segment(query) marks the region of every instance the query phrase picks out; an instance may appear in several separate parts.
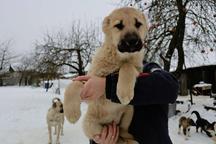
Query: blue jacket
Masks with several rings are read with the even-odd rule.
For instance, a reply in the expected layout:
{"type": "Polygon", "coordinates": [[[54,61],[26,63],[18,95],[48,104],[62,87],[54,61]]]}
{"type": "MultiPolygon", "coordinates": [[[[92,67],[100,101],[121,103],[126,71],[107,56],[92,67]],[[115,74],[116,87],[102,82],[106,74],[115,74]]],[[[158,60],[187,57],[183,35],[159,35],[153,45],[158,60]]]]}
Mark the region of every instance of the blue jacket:
{"type": "MultiPolygon", "coordinates": [[[[178,86],[179,88],[178,82],[172,74],[165,71],[160,68],[160,66],[155,63],[148,63],[144,65],[143,70],[144,74],[140,75],[137,80],[135,87],[135,95],[133,99],[130,104],[134,105],[134,113],[132,121],[130,126],[129,131],[140,144],[172,144],[169,136],[168,127],[168,104],[176,102],[178,91],[178,86]]],[[[117,74],[112,74],[106,77],[106,92],[107,98],[114,102],[120,103],[118,98],[116,94],[116,88],[117,84],[118,76],[117,74]]],[[[95,144],[92,140],[90,143],[95,144]]]]}

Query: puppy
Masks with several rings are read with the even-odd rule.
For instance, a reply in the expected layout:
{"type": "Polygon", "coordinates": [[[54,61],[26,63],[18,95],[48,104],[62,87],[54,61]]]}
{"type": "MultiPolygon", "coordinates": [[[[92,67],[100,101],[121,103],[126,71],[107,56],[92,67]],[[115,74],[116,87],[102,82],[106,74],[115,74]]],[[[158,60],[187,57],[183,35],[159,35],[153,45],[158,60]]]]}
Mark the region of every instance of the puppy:
{"type": "MultiPolygon", "coordinates": [[[[105,77],[110,74],[114,72],[118,72],[119,74],[117,86],[117,94],[121,104],[114,103],[107,99],[105,95],[102,96],[96,100],[91,100],[87,101],[88,105],[88,109],[83,122],[83,128],[84,132],[89,139],[93,139],[95,135],[100,134],[102,129],[104,125],[111,123],[114,121],[118,124],[120,129],[119,138],[117,144],[134,144],[138,143],[134,140],[132,135],[128,133],[128,128],[132,119],[133,113],[133,107],[127,104],[133,99],[134,93],[134,89],[136,78],[142,70],[143,65],[142,63],[144,56],[144,48],[143,50],[144,40],[148,31],[146,18],[143,13],[133,8],[125,7],[114,10],[109,16],[104,19],[103,24],[103,30],[105,37],[102,47],[98,49],[93,57],[91,65],[87,75],[94,76],[105,77]]],[[[80,116],[81,115],[80,106],[81,101],[80,94],[84,85],[83,82],[74,81],[66,88],[64,96],[64,105],[65,115],[68,120],[72,123],[76,123],[80,116]]]]}
{"type": "Polygon", "coordinates": [[[216,131],[216,122],[214,122],[210,123],[207,127],[207,130],[211,130],[216,131]]]}
{"type": "Polygon", "coordinates": [[[213,142],[214,140],[216,144],[216,122],[212,122],[209,126],[208,124],[206,131],[209,133],[207,135],[212,138],[213,142]]]}
{"type": "Polygon", "coordinates": [[[52,106],[53,107],[49,108],[47,115],[47,121],[49,137],[49,144],[53,143],[52,142],[52,127],[54,127],[55,131],[54,135],[55,133],[57,136],[56,140],[56,144],[60,144],[59,137],[60,139],[60,132],[62,136],[63,134],[64,117],[64,114],[63,105],[60,99],[58,98],[53,98],[52,102],[52,106]]]}
{"type": "Polygon", "coordinates": [[[191,126],[195,126],[196,125],[194,121],[192,119],[188,118],[187,118],[184,116],[182,116],[179,120],[179,129],[178,134],[182,133],[181,132],[181,126],[183,129],[182,128],[183,132],[183,133],[185,136],[186,141],[188,138],[189,136],[190,138],[190,128],[191,126]]]}
{"type": "Polygon", "coordinates": [[[211,124],[205,119],[201,118],[200,114],[196,111],[192,111],[191,115],[192,114],[195,114],[197,118],[196,123],[196,132],[198,132],[199,127],[200,129],[201,132],[204,131],[206,132],[207,127],[211,124]]]}

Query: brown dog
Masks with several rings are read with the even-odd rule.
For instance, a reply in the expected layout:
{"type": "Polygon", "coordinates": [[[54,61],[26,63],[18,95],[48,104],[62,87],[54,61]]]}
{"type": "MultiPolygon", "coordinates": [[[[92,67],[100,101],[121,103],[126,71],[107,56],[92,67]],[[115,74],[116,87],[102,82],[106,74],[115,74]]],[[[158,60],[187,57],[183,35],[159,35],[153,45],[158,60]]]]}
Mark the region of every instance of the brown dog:
{"type": "Polygon", "coordinates": [[[192,119],[188,118],[184,117],[186,116],[182,116],[179,120],[179,129],[178,134],[182,133],[181,132],[181,126],[183,129],[183,133],[185,136],[186,141],[188,138],[189,136],[190,138],[190,128],[191,126],[195,126],[195,123],[192,119]]]}
{"type": "Polygon", "coordinates": [[[53,98],[52,102],[52,106],[53,107],[49,108],[47,115],[47,121],[49,136],[49,144],[53,143],[52,142],[52,127],[56,128],[55,129],[55,133],[53,133],[57,135],[56,144],[60,144],[59,138],[60,136],[60,132],[62,136],[63,134],[63,130],[64,118],[64,114],[63,105],[60,99],[58,98],[53,98]]]}
{"type": "MultiPolygon", "coordinates": [[[[103,44],[102,48],[99,48],[93,58],[88,75],[104,77],[114,72],[119,71],[119,74],[117,86],[117,94],[119,99],[122,104],[114,103],[107,99],[106,99],[105,95],[94,101],[88,101],[88,109],[84,119],[83,125],[84,131],[87,137],[91,139],[96,135],[101,133],[102,128],[106,124],[112,123],[114,121],[119,125],[120,129],[119,138],[117,143],[120,144],[124,143],[129,144],[135,144],[137,143],[133,138],[128,132],[128,128],[130,124],[132,118],[133,112],[133,107],[127,104],[130,102],[134,95],[134,88],[137,76],[142,69],[142,63],[144,54],[143,43],[145,38],[147,34],[147,23],[143,13],[133,8],[125,7],[127,8],[120,8],[115,10],[108,16],[104,19],[103,24],[103,31],[105,34],[105,40],[103,44]]],[[[75,123],[79,118],[81,114],[80,107],[81,100],[80,95],[81,91],[83,87],[83,83],[78,81],[74,81],[66,88],[64,100],[64,104],[65,116],[71,123],[75,123]]]]}

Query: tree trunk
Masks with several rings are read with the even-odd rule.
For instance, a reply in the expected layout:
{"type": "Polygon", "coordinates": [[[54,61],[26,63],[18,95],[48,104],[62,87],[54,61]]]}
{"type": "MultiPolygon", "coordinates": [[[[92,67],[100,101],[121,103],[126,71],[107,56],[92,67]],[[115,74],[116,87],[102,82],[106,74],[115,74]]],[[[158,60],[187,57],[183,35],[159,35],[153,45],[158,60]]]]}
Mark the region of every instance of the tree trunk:
{"type": "Polygon", "coordinates": [[[83,62],[81,56],[81,50],[79,49],[77,49],[78,63],[78,69],[79,67],[78,72],[79,75],[84,75],[85,73],[83,69],[83,62]]]}
{"type": "Polygon", "coordinates": [[[168,50],[164,59],[163,60],[164,64],[164,68],[166,71],[170,71],[171,59],[175,49],[177,49],[178,53],[178,65],[175,73],[174,74],[179,78],[182,71],[184,63],[184,52],[183,45],[185,30],[185,25],[186,13],[186,9],[183,4],[182,0],[176,0],[179,12],[179,18],[177,22],[177,25],[173,34],[173,36],[169,45],[168,50]]]}

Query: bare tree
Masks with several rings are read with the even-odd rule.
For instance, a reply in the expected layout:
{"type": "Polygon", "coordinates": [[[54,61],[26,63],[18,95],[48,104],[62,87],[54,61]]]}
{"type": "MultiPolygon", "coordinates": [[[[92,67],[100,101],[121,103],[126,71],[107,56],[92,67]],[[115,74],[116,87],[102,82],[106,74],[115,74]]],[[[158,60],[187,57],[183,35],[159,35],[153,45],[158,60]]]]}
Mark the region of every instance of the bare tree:
{"type": "Polygon", "coordinates": [[[62,31],[58,32],[57,34],[53,34],[47,33],[44,38],[42,43],[37,43],[36,46],[36,51],[38,58],[41,63],[42,64],[47,67],[58,68],[62,66],[69,66],[71,70],[72,73],[79,73],[77,74],[82,75],[86,72],[84,70],[87,65],[90,61],[90,57],[95,48],[99,46],[100,45],[99,40],[98,33],[96,29],[95,25],[85,26],[87,27],[81,27],[80,23],[73,23],[73,24],[69,33],[65,33],[62,31]]]}
{"type": "MultiPolygon", "coordinates": [[[[21,57],[19,65],[16,67],[17,71],[19,71],[21,75],[19,81],[19,85],[21,85],[23,80],[23,79],[27,78],[27,77],[29,73],[29,72],[33,71],[31,72],[35,71],[35,61],[32,55],[30,54],[27,56],[25,56],[21,57]]],[[[28,85],[28,82],[27,81],[29,80],[25,80],[25,85],[28,85]]]]}
{"type": "Polygon", "coordinates": [[[150,60],[158,60],[159,54],[162,59],[164,64],[164,69],[168,71],[170,70],[171,60],[173,56],[177,58],[177,67],[175,73],[178,77],[182,70],[185,63],[185,56],[194,57],[193,53],[198,51],[204,53],[206,48],[210,50],[210,51],[214,51],[216,42],[216,1],[214,0],[153,0],[149,0],[149,2],[142,0],[122,0],[123,3],[127,5],[133,4],[140,8],[143,12],[144,11],[148,12],[149,19],[152,24],[149,33],[149,37],[147,41],[149,49],[146,57],[150,60]],[[175,50],[177,53],[176,57],[174,54],[175,50]]]}
{"type": "Polygon", "coordinates": [[[9,41],[0,42],[0,70],[2,70],[6,68],[10,65],[10,61],[15,58],[12,54],[11,55],[10,48],[11,40],[7,40],[9,41]]]}
{"type": "Polygon", "coordinates": [[[12,41],[11,40],[7,40],[7,41],[0,42],[0,87],[3,83],[3,82],[2,78],[6,75],[5,74],[9,69],[10,63],[11,65],[12,60],[16,58],[16,56],[12,55],[10,49],[11,51],[10,46],[12,41]]]}

